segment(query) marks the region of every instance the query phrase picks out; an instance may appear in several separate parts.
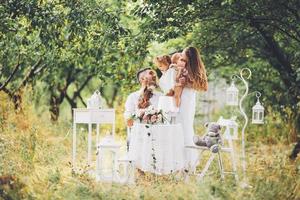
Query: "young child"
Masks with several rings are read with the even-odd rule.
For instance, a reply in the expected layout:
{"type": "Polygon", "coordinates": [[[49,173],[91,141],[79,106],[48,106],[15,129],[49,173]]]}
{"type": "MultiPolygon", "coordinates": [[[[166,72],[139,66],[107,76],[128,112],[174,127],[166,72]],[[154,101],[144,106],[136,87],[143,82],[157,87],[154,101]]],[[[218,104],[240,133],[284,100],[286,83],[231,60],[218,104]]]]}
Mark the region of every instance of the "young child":
{"type": "Polygon", "coordinates": [[[181,101],[181,97],[183,90],[183,89],[188,81],[188,72],[186,68],[185,69],[185,65],[181,64],[181,62],[178,63],[180,56],[181,58],[181,53],[176,53],[172,55],[171,61],[172,63],[170,67],[174,67],[176,70],[176,74],[174,90],[175,105],[178,107],[180,106],[181,101]]]}
{"type": "Polygon", "coordinates": [[[175,84],[175,80],[174,78],[176,71],[175,73],[175,68],[172,68],[170,56],[166,55],[162,56],[158,56],[154,59],[154,63],[156,64],[158,68],[162,73],[162,75],[159,81],[159,85],[161,89],[162,89],[166,96],[172,96],[174,95],[174,91],[173,88],[175,84]]]}
{"type": "Polygon", "coordinates": [[[157,65],[159,69],[163,74],[163,75],[160,80],[160,85],[162,89],[163,89],[167,96],[174,96],[176,108],[180,106],[182,92],[185,85],[188,80],[188,72],[185,67],[186,66],[181,64],[181,63],[177,64],[178,61],[181,55],[181,53],[175,53],[171,58],[167,55],[161,56],[156,57],[154,61],[157,65]],[[165,90],[168,89],[167,91],[165,90]]]}

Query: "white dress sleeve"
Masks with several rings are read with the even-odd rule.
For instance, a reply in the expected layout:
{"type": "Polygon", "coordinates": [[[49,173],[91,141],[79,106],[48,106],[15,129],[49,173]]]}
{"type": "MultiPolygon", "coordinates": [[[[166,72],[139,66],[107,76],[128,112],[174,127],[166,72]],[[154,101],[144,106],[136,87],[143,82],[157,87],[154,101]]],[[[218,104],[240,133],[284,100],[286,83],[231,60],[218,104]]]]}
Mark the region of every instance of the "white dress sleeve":
{"type": "Polygon", "coordinates": [[[176,75],[176,70],[173,68],[169,68],[162,76],[159,81],[159,85],[161,89],[162,89],[164,93],[168,93],[170,89],[173,89],[175,85],[176,75]]]}
{"type": "Polygon", "coordinates": [[[176,83],[176,72],[175,68],[171,68],[169,69],[170,71],[170,85],[171,89],[173,89],[176,83]]]}
{"type": "Polygon", "coordinates": [[[125,120],[129,119],[132,115],[133,114],[135,113],[136,101],[135,103],[136,99],[134,98],[134,94],[133,93],[131,94],[127,97],[127,99],[125,103],[125,107],[124,116],[125,120]]]}

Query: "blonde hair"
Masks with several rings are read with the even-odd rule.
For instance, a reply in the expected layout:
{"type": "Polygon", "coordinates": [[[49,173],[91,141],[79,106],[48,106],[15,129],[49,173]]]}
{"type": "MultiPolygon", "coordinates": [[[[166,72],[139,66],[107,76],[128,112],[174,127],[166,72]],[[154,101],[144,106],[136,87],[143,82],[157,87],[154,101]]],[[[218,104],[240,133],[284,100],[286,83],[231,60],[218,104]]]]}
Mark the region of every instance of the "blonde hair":
{"type": "Polygon", "coordinates": [[[181,55],[181,53],[174,53],[171,58],[171,63],[176,64],[179,59],[181,55]]]}
{"type": "Polygon", "coordinates": [[[188,71],[189,77],[191,84],[190,84],[193,89],[200,91],[207,91],[208,87],[208,83],[205,66],[204,65],[201,59],[199,51],[194,47],[188,47],[184,49],[183,54],[185,54],[186,55],[188,59],[186,64],[186,68],[188,71]]]}

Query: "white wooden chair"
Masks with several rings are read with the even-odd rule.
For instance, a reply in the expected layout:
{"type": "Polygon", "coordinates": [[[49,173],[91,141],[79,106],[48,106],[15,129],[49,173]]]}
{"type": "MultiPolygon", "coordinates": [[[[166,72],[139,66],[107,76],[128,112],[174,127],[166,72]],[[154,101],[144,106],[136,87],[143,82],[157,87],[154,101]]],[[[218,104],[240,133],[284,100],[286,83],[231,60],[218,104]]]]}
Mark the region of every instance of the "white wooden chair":
{"type": "MultiPolygon", "coordinates": [[[[226,174],[230,174],[234,175],[236,181],[238,182],[237,166],[236,165],[234,149],[232,138],[230,134],[228,135],[223,134],[222,140],[224,145],[225,141],[228,145],[228,146],[217,144],[212,146],[211,148],[198,146],[194,145],[195,146],[186,146],[185,148],[198,150],[199,154],[198,158],[195,162],[191,164],[190,169],[194,175],[196,175],[198,180],[201,180],[205,175],[213,161],[217,156],[221,179],[224,179],[225,175],[226,174]],[[196,172],[196,168],[202,157],[204,151],[209,151],[209,158],[201,172],[196,172]],[[222,155],[224,153],[229,153],[232,170],[233,171],[225,171],[224,168],[223,164],[222,155]]],[[[225,133],[229,133],[226,129],[229,127],[225,127],[225,133]]]]}

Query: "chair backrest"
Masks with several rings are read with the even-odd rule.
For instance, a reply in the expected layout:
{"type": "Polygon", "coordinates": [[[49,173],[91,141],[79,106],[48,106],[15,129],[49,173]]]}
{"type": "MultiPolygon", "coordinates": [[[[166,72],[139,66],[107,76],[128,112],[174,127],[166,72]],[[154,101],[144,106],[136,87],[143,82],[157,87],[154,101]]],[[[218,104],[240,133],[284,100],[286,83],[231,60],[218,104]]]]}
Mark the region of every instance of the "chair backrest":
{"type": "Polygon", "coordinates": [[[224,139],[228,139],[237,140],[238,138],[238,125],[236,121],[235,122],[235,117],[234,117],[230,119],[225,119],[221,116],[218,120],[217,122],[220,126],[225,128],[225,130],[223,135],[224,139]]]}

